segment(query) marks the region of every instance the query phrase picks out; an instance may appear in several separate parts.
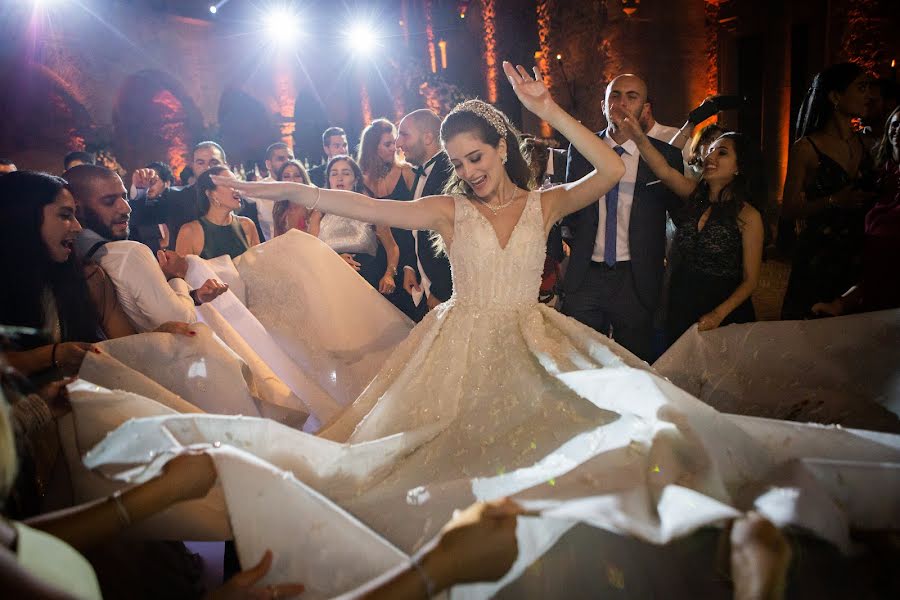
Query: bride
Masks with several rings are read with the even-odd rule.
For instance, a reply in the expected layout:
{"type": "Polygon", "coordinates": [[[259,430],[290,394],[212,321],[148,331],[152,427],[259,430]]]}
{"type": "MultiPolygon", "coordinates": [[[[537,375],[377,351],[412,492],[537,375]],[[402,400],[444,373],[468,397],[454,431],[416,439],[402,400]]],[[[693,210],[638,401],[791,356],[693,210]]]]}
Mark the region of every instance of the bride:
{"type": "MultiPolygon", "coordinates": [[[[518,426],[540,413],[547,442],[561,432],[598,425],[605,412],[579,401],[551,376],[557,371],[627,362],[636,365],[640,362],[615,345],[537,302],[546,237],[553,223],[599,199],[624,174],[624,165],[613,150],[554,103],[543,83],[506,63],[505,70],[524,105],[567,137],[596,168],[580,181],[542,193],[529,191],[529,168],[520,152],[515,130],[503,113],[476,99],[458,105],[441,124],[441,139],[455,170],[450,185],[455,194],[427,197],[414,202],[379,200],[346,191],[325,190],[293,183],[255,184],[227,181],[222,183],[260,198],[283,198],[313,208],[363,221],[410,229],[435,231],[452,264],[455,294],[419,324],[353,406],[321,433],[322,437],[343,442],[363,442],[438,423],[450,425],[455,419],[459,446],[485,446],[487,429],[505,447],[518,426]]],[[[515,462],[523,464],[545,454],[547,447],[531,449],[535,432],[529,432],[530,438],[515,462]]]]}
{"type": "MultiPolygon", "coordinates": [[[[505,62],[503,68],[523,105],[568,138],[596,169],[580,181],[540,193],[528,190],[528,172],[508,118],[480,100],[461,103],[447,116],[441,127],[442,142],[455,170],[450,194],[406,202],[373,199],[346,191],[324,190],[295,183],[248,183],[218,178],[215,182],[263,199],[283,199],[364,222],[435,231],[451,261],[455,294],[428,314],[397,349],[357,400],[316,438],[258,420],[211,416],[167,416],[160,420],[137,419],[121,427],[91,453],[92,464],[141,462],[151,444],[158,453],[177,446],[228,439],[295,476],[408,553],[432,537],[451,512],[474,501],[512,495],[542,515],[519,542],[520,559],[499,586],[509,584],[577,522],[662,545],[705,525],[739,517],[754,506],[781,526],[798,523],[845,548],[849,526],[895,527],[897,494],[850,494],[834,481],[853,481],[853,488],[896,486],[899,438],[720,414],[658,376],[643,363],[611,340],[537,302],[548,230],[555,221],[597,201],[623,174],[624,166],[613,150],[554,103],[541,80],[505,62]],[[194,427],[164,425],[190,419],[194,427]]],[[[251,516],[258,545],[282,543],[285,553],[296,542],[275,519],[265,535],[256,514],[251,516]]],[[[324,547],[317,555],[325,572],[331,573],[324,547]]],[[[594,569],[584,569],[585,589],[590,589],[594,569]]],[[[572,555],[592,560],[594,549],[572,555]]],[[[251,543],[237,535],[238,549],[251,543]]]]}

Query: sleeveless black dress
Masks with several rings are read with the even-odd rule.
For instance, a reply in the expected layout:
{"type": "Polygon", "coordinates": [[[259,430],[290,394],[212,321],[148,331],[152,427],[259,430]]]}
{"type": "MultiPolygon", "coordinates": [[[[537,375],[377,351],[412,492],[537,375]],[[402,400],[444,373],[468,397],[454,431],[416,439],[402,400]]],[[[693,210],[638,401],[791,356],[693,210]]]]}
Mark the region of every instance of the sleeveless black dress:
{"type": "MultiPolygon", "coordinates": [[[[822,211],[806,218],[796,243],[790,276],[780,316],[787,321],[812,317],[811,308],[816,302],[828,302],[840,296],[859,280],[861,273],[865,215],[871,206],[850,209],[828,206],[822,211]]],[[[814,178],[805,191],[808,200],[818,200],[835,194],[848,187],[872,180],[872,160],[864,149],[857,179],[853,178],[832,158],[819,150],[811,138],[806,137],[818,156],[818,164],[814,178]]]]}
{"type": "MultiPolygon", "coordinates": [[[[673,246],[672,267],[668,301],[667,339],[669,344],[673,343],[702,316],[712,311],[730,296],[743,281],[743,255],[742,236],[735,217],[722,207],[714,206],[702,230],[698,230],[699,221],[709,204],[705,202],[690,201],[678,214],[673,215],[677,228],[673,246]]],[[[749,297],[724,319],[720,325],[750,322],[757,320],[749,297]]]]}
{"type": "MultiPolygon", "coordinates": [[[[415,243],[411,231],[403,229],[391,228],[392,234],[399,248],[400,257],[395,278],[395,291],[384,296],[411,319],[417,322],[424,316],[424,302],[418,308],[414,303],[411,296],[403,287],[403,266],[407,264],[414,265],[416,260],[415,243]]],[[[393,190],[386,196],[378,198],[405,201],[412,201],[415,191],[409,187],[401,173],[393,190]]],[[[387,258],[385,248],[379,243],[373,269],[377,269],[379,280],[387,268],[387,258]]],[[[375,197],[374,193],[368,190],[371,196],[375,197]]]]}

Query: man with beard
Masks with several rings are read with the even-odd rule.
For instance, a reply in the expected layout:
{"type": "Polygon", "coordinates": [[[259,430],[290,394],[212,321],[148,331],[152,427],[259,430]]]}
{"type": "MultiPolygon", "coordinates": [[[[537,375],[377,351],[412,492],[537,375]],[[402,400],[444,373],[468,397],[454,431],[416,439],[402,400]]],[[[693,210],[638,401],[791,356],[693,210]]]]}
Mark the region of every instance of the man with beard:
{"type": "MultiPolygon", "coordinates": [[[[597,134],[621,156],[626,168],[624,176],[606,195],[593,204],[563,219],[563,226],[569,233],[570,258],[562,287],[563,298],[562,312],[607,335],[642,359],[651,362],[655,358],[653,345],[654,327],[653,317],[659,303],[662,288],[666,247],[666,212],[676,209],[682,202],[656,178],[640,155],[635,143],[617,127],[616,115],[627,114],[639,122],[649,107],[647,87],[643,79],[626,73],[613,79],[607,87],[603,107],[609,127],[597,134]]],[[[565,181],[573,182],[588,174],[593,168],[573,146],[569,147],[565,181]]],[[[683,169],[680,150],[650,137],[651,142],[675,170],[683,169]]]]}
{"type": "MultiPolygon", "coordinates": [[[[397,145],[404,153],[407,160],[415,166],[416,178],[414,182],[414,201],[426,196],[442,194],[452,171],[450,160],[440,146],[440,129],[441,119],[428,109],[419,109],[405,116],[399,123],[397,145]]],[[[453,288],[449,260],[443,252],[436,251],[431,240],[431,231],[413,231],[416,256],[415,265],[404,265],[404,288],[415,299],[424,296],[425,304],[429,310],[450,298],[453,288]]],[[[425,314],[423,310],[419,319],[425,314]]]]}
{"type": "MultiPolygon", "coordinates": [[[[211,279],[195,290],[191,290],[184,280],[187,269],[186,259],[170,251],[159,251],[157,261],[147,246],[128,239],[131,208],[126,199],[126,190],[118,174],[103,167],[92,165],[79,165],[66,171],[63,175],[76,202],[78,218],[83,228],[76,241],[75,251],[82,260],[99,264],[113,281],[120,303],[137,332],[152,331],[165,322],[174,321],[190,323],[196,321],[195,306],[211,301],[227,290],[227,286],[211,279]]],[[[150,180],[155,172],[151,169],[143,169],[138,175],[150,180]]]]}
{"type": "MultiPolygon", "coordinates": [[[[161,233],[157,225],[166,224],[171,247],[173,245],[183,224],[200,219],[199,205],[195,187],[192,185],[182,188],[169,187],[154,200],[149,197],[146,190],[151,187],[156,175],[151,170],[147,179],[140,176],[146,170],[138,170],[133,177],[133,184],[139,191],[130,203],[133,213],[131,220],[133,232],[132,239],[145,244],[154,252],[160,248],[161,233]]],[[[196,178],[213,166],[227,166],[225,151],[219,144],[213,141],[204,141],[197,144],[192,151],[191,168],[196,178]]],[[[242,207],[238,214],[252,219],[263,240],[263,233],[259,223],[256,205],[242,200],[242,207]]]]}

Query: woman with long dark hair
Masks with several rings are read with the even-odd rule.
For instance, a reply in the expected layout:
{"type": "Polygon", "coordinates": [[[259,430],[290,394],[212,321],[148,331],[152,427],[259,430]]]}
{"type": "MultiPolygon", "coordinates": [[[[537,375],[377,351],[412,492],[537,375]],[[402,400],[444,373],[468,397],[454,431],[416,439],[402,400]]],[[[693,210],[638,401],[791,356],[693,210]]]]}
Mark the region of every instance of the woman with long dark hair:
{"type": "MultiPolygon", "coordinates": [[[[302,231],[307,231],[309,218],[308,210],[303,207],[285,200],[278,200],[273,207],[273,218],[274,236],[279,236],[292,229],[298,229],[302,231]]],[[[301,162],[292,159],[286,162],[276,171],[275,176],[276,181],[291,181],[311,185],[309,176],[304,166],[301,162]]]]}
{"type": "MultiPolygon", "coordinates": [[[[415,175],[410,164],[400,160],[396,146],[397,130],[394,124],[385,119],[376,119],[365,128],[361,135],[358,151],[357,161],[363,173],[363,183],[368,194],[374,198],[411,201],[414,194],[413,184],[415,175]]],[[[385,297],[414,321],[422,316],[413,303],[412,297],[403,287],[403,266],[415,266],[416,260],[415,242],[411,232],[398,228],[391,228],[391,234],[399,249],[397,261],[393,261],[386,253],[387,247],[379,247],[376,258],[378,266],[393,274],[393,289],[385,297]]]]}
{"type": "Polygon", "coordinates": [[[811,308],[815,303],[829,301],[847,290],[859,278],[863,243],[865,214],[874,202],[871,158],[862,139],[853,129],[852,120],[865,116],[870,102],[869,76],[862,67],[853,63],[841,63],[829,67],[816,75],[800,109],[795,142],[790,153],[782,207],[783,224],[794,225],[799,231],[793,257],[792,269],[782,309],[782,319],[802,319],[812,315],[811,308]]]}
{"type": "Polygon", "coordinates": [[[251,219],[235,214],[241,207],[241,198],[238,192],[225,185],[216,185],[210,178],[214,175],[223,176],[236,181],[235,175],[226,167],[212,167],[199,176],[195,185],[197,200],[201,215],[200,219],[184,224],[179,231],[176,243],[176,252],[183,256],[191,254],[206,259],[210,259],[227,254],[232,258],[239,256],[248,249],[260,243],[259,233],[251,219]]]}
{"type": "Polygon", "coordinates": [[[642,157],[663,183],[685,200],[683,207],[672,216],[677,228],[671,256],[666,326],[668,344],[672,344],[695,322],[701,331],[728,324],[755,321],[751,297],[757,285],[761,266],[764,232],[761,214],[766,197],[760,152],[745,135],[733,132],[725,133],[712,142],[703,163],[703,171],[699,181],[672,168],[648,140],[638,122],[626,116],[621,124],[636,143],[642,157]]]}
{"type": "MultiPolygon", "coordinates": [[[[389,226],[372,224],[334,214],[328,214],[313,210],[310,215],[309,233],[318,237],[333,249],[373,287],[388,297],[396,291],[395,269],[385,268],[385,264],[396,265],[399,260],[399,249],[389,226]]],[[[326,189],[345,190],[365,195],[368,191],[363,182],[363,174],[358,164],[350,156],[338,155],[329,160],[325,168],[326,189]]]]}
{"type": "Polygon", "coordinates": [[[876,149],[876,164],[878,200],[865,217],[865,238],[861,278],[858,285],[834,300],[813,305],[812,310],[815,314],[836,316],[852,312],[883,310],[900,307],[900,106],[887,117],[881,141],[876,149]]]}
{"type": "MultiPolygon", "coordinates": [[[[0,178],[0,221],[4,230],[0,238],[0,277],[5,283],[0,292],[0,323],[43,330],[51,343],[8,354],[9,363],[27,375],[53,370],[71,373],[78,371],[86,352],[95,350],[92,343],[135,333],[119,303],[112,282],[98,265],[82,265],[73,254],[73,242],[82,228],[75,215],[75,203],[64,179],[44,173],[19,171],[0,178]]],[[[157,331],[184,331],[172,323],[165,323],[157,331]]]]}

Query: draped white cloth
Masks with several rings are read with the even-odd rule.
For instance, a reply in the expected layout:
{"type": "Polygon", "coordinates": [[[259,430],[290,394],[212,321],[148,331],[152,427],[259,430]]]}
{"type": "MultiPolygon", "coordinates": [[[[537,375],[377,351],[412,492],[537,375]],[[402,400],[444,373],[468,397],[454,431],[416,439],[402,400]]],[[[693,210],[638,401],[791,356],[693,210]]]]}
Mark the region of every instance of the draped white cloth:
{"type": "MultiPolygon", "coordinates": [[[[458,588],[453,595],[485,598],[502,588],[513,597],[530,590],[586,585],[597,576],[595,569],[527,569],[578,522],[593,528],[594,537],[562,539],[573,556],[589,556],[601,529],[661,544],[755,508],[781,525],[799,525],[847,550],[849,528],[896,528],[900,523],[900,436],[731,416],[716,411],[665,380],[614,342],[536,302],[545,248],[540,195],[532,193],[507,245],[502,246],[488,220],[467,200],[457,197],[454,237],[449,248],[455,290],[453,298],[428,315],[399,346],[354,404],[317,438],[266,419],[208,415],[162,415],[125,422],[84,457],[88,468],[144,466],[162,454],[195,444],[232,445],[290,473],[308,488],[292,487],[291,479],[265,479],[265,494],[284,498],[273,506],[293,506],[293,494],[321,494],[331,502],[315,505],[339,519],[338,505],[403,552],[410,552],[434,535],[453,512],[476,500],[512,496],[543,516],[521,521],[518,530],[520,557],[501,582],[458,588]],[[852,493],[878,486],[879,495],[852,493]]],[[[258,557],[263,547],[296,558],[300,531],[284,528],[284,510],[258,511],[252,503],[261,486],[249,473],[233,497],[226,488],[227,508],[242,557],[258,557]],[[255,524],[243,530],[234,524],[245,519],[255,524]]],[[[305,569],[356,573],[359,565],[330,558],[340,542],[324,539],[318,551],[302,554],[305,569]]],[[[287,331],[278,322],[276,301],[268,297],[265,317],[253,311],[274,337],[287,331]]],[[[273,581],[297,581],[296,565],[276,564],[273,581]]],[[[324,595],[345,592],[347,583],[332,579],[319,589],[324,595]]],[[[255,283],[241,271],[252,310],[255,283]]],[[[278,260],[264,252],[257,258],[278,272],[278,260]]],[[[91,426],[76,405],[78,427],[91,426]]],[[[166,525],[175,531],[184,524],[173,516],[166,525]]],[[[295,327],[305,320],[289,316],[295,327]]]]}
{"type": "Polygon", "coordinates": [[[771,418],[826,423],[896,432],[900,427],[900,348],[900,309],[817,320],[762,322],[729,326],[701,333],[693,326],[654,365],[655,369],[678,386],[720,411],[771,418]]]}

